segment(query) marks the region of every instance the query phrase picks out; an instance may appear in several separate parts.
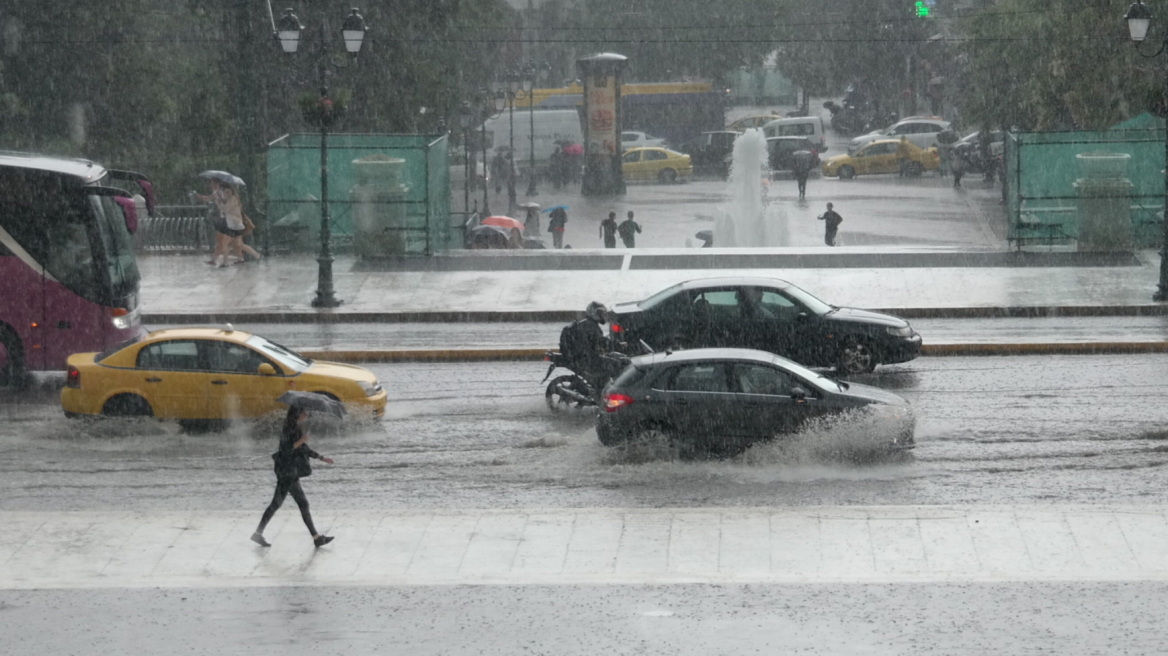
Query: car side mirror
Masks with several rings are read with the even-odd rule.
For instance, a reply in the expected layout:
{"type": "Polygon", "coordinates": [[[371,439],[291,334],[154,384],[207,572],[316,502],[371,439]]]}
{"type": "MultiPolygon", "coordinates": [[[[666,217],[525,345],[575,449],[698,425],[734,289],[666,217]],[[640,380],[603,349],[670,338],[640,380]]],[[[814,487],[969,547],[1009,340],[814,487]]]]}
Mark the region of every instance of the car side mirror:
{"type": "Polygon", "coordinates": [[[805,402],[807,395],[806,391],[803,387],[795,386],[790,391],[790,397],[797,403],[801,403],[805,402]]]}
{"type": "Polygon", "coordinates": [[[257,368],[257,374],[267,376],[272,376],[277,375],[277,371],[275,369],[271,364],[267,363],[261,363],[257,368]]]}
{"type": "Polygon", "coordinates": [[[809,317],[806,312],[799,312],[796,316],[796,320],[800,322],[804,322],[808,321],[809,317]]]}

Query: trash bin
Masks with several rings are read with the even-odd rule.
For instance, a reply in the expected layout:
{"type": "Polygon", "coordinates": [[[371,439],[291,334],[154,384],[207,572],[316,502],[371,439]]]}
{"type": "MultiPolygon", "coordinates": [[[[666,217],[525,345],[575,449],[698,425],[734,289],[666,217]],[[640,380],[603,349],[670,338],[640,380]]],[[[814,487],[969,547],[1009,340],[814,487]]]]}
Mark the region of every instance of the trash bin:
{"type": "Polygon", "coordinates": [[[353,203],[355,253],[361,257],[379,257],[408,253],[409,237],[405,200],[409,192],[409,186],[402,181],[406,160],[382,154],[376,154],[352,161],[356,182],[350,191],[350,198],[353,203]]]}
{"type": "Polygon", "coordinates": [[[1091,252],[1131,252],[1134,248],[1133,229],[1130,215],[1132,183],[1126,176],[1131,156],[1125,153],[1109,153],[1097,152],[1076,154],[1081,176],[1073,185],[1078,195],[1077,206],[1078,211],[1077,250],[1091,252]]]}

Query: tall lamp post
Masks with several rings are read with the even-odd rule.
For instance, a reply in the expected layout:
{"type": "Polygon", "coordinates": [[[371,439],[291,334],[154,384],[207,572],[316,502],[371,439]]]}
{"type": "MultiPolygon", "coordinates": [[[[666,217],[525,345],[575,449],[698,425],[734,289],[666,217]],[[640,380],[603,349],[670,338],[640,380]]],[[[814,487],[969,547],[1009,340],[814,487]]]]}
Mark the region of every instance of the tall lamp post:
{"type": "Polygon", "coordinates": [[[462,130],[462,141],[464,153],[464,212],[468,217],[470,213],[469,198],[474,172],[472,164],[473,155],[469,138],[469,131],[473,118],[473,111],[469,101],[463,101],[459,109],[459,124],[462,130]]]}
{"type": "MultiPolygon", "coordinates": [[[[327,18],[322,17],[319,28],[317,59],[320,87],[320,99],[313,115],[320,128],[321,184],[321,201],[320,252],[318,256],[318,287],[311,305],[318,308],[336,308],[343,302],[335,297],[332,266],[334,260],[331,248],[331,221],[328,196],[328,133],[335,116],[333,103],[328,97],[328,33],[327,18]]],[[[303,27],[290,7],[284,13],[277,25],[276,35],[285,53],[293,54],[297,52],[303,27]]],[[[342,23],[342,35],[346,50],[355,60],[361,49],[366,30],[363,18],[354,7],[342,23]]]]}
{"type": "Polygon", "coordinates": [[[534,101],[532,93],[535,85],[536,68],[532,65],[528,65],[524,70],[522,77],[522,84],[529,107],[529,183],[526,193],[528,197],[537,196],[536,171],[534,145],[534,101]]]}
{"type": "Polygon", "coordinates": [[[504,78],[507,103],[509,110],[509,143],[507,181],[508,191],[508,214],[514,213],[517,205],[517,194],[515,186],[515,161],[514,138],[514,106],[516,97],[521,84],[520,75],[515,71],[508,71],[504,78]]]}
{"type": "MultiPolygon", "coordinates": [[[[1153,296],[1153,300],[1158,302],[1168,300],[1168,130],[1166,130],[1165,141],[1165,166],[1164,209],[1162,213],[1162,223],[1163,227],[1161,248],[1159,252],[1161,258],[1158,284],[1157,289],[1153,296]]],[[[1146,39],[1152,15],[1151,10],[1140,0],[1130,6],[1125,18],[1127,22],[1131,40],[1137,44],[1137,53],[1146,57],[1154,57],[1164,52],[1168,43],[1168,34],[1164,38],[1160,47],[1154,54],[1146,55],[1138,50],[1138,45],[1146,39]]],[[[1168,93],[1168,76],[1165,77],[1165,93],[1168,93]]]]}
{"type": "Polygon", "coordinates": [[[486,179],[486,173],[489,169],[487,157],[487,140],[486,121],[500,115],[505,107],[507,99],[505,93],[500,90],[493,93],[483,88],[480,92],[480,99],[483,105],[484,113],[484,118],[481,128],[481,138],[482,160],[484,168],[483,203],[483,217],[490,216],[488,199],[489,193],[489,185],[486,179]]]}

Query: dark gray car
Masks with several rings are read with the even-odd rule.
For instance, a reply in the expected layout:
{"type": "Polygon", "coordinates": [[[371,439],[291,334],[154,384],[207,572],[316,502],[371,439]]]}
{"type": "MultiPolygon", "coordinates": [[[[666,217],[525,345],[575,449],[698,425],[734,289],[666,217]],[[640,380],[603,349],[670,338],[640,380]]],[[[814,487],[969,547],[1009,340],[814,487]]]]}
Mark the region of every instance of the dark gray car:
{"type": "Polygon", "coordinates": [[[602,391],[603,411],[598,415],[597,432],[601,443],[610,446],[667,439],[690,447],[735,450],[796,431],[816,418],[877,405],[893,420],[885,424],[886,432],[863,431],[872,449],[893,451],[914,447],[914,418],[907,401],[895,394],[870,386],[835,380],[772,353],[748,349],[697,349],[685,351],[658,353],[632,358],[627,368],[602,391]]]}

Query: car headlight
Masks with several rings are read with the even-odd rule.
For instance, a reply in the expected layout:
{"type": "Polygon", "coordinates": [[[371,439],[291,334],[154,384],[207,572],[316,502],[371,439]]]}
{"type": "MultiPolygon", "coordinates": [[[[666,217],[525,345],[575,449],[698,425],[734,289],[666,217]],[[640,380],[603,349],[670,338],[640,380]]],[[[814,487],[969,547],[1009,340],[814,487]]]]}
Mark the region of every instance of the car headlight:
{"type": "Polygon", "coordinates": [[[375,395],[382,391],[382,387],[379,383],[375,381],[371,383],[364,381],[358,381],[358,385],[364,390],[366,396],[370,397],[375,395]]]}
{"type": "Polygon", "coordinates": [[[888,334],[899,337],[911,337],[914,333],[914,332],[910,325],[906,325],[898,327],[894,327],[890,326],[885,328],[888,334]]]}

